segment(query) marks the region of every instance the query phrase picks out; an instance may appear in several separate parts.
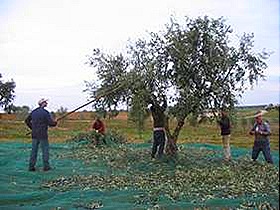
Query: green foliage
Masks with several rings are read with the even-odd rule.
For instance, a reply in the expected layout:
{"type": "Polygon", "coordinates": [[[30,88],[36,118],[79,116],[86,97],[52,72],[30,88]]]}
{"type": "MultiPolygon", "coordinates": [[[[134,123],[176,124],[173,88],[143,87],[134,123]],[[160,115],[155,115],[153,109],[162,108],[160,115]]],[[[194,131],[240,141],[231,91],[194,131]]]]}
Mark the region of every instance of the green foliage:
{"type": "Polygon", "coordinates": [[[98,145],[104,145],[109,146],[113,144],[121,144],[126,142],[126,139],[118,132],[114,130],[110,130],[104,135],[99,133],[95,131],[85,132],[81,132],[75,135],[67,141],[69,142],[73,142],[85,144],[98,145]]]}
{"type": "Polygon", "coordinates": [[[107,111],[101,108],[96,108],[95,115],[95,117],[104,118],[105,119],[107,115],[107,111]]]}
{"type": "Polygon", "coordinates": [[[43,186],[55,191],[71,193],[72,190],[76,192],[81,191],[90,190],[110,192],[117,190],[117,194],[127,193],[124,197],[126,200],[131,199],[134,205],[133,209],[143,206],[152,206],[170,203],[174,204],[178,207],[186,202],[190,205],[182,207],[185,209],[192,209],[197,206],[214,208],[218,203],[220,208],[223,203],[228,207],[233,204],[242,203],[246,201],[264,199],[279,206],[278,199],[279,189],[278,184],[279,174],[279,167],[264,163],[252,162],[244,151],[234,149],[234,152],[238,153],[238,158],[230,162],[222,162],[219,157],[221,153],[220,147],[210,147],[203,145],[180,145],[181,153],[175,158],[164,156],[162,159],[151,161],[149,145],[124,145],[117,147],[82,147],[74,151],[69,151],[59,155],[65,159],[76,159],[81,160],[92,168],[95,167],[102,168],[101,172],[95,169],[94,173],[86,174],[81,173],[58,177],[46,181],[43,186]],[[134,194],[133,198],[129,197],[134,194]]]}
{"type": "Polygon", "coordinates": [[[59,116],[61,116],[65,114],[65,112],[66,114],[68,109],[61,106],[56,112],[59,116]]]}
{"type": "Polygon", "coordinates": [[[16,116],[18,120],[25,120],[29,114],[30,112],[30,108],[27,106],[20,106],[22,107],[18,106],[20,107],[15,107],[17,108],[15,112],[16,116]]]}
{"type": "Polygon", "coordinates": [[[188,124],[194,127],[196,127],[198,125],[197,116],[192,114],[188,116],[187,121],[190,123],[188,124]]]}
{"type": "Polygon", "coordinates": [[[122,144],[127,142],[126,138],[116,130],[110,130],[105,134],[104,139],[105,137],[105,142],[110,143],[122,144]]]}
{"type": "Polygon", "coordinates": [[[253,52],[253,34],[245,34],[240,37],[239,44],[233,47],[230,41],[230,36],[233,31],[223,18],[213,19],[206,16],[193,19],[186,18],[183,23],[179,23],[173,17],[164,31],[159,33],[151,32],[149,39],[139,39],[134,43],[129,43],[127,59],[120,55],[107,55],[98,49],[94,50],[93,55],[89,57],[89,64],[97,69],[98,82],[88,83],[88,90],[92,97],[101,92],[111,91],[96,102],[95,106],[99,105],[103,109],[109,109],[114,108],[123,103],[132,107],[133,112],[138,113],[139,126],[143,118],[140,113],[144,113],[149,104],[155,103],[160,104],[167,102],[173,106],[169,113],[177,119],[178,125],[175,129],[172,138],[176,140],[185,119],[189,114],[196,116],[206,110],[217,112],[223,107],[228,107],[231,111],[237,102],[249,85],[253,86],[258,80],[264,78],[264,71],[268,65],[263,61],[269,57],[269,53],[265,52],[257,53],[253,52]]]}
{"type": "Polygon", "coordinates": [[[119,111],[117,110],[111,110],[111,111],[107,113],[109,117],[109,119],[111,119],[115,117],[119,114],[119,111]]]}
{"type": "MultiPolygon", "coordinates": [[[[59,118],[65,115],[66,114],[68,109],[61,106],[60,107],[56,112],[55,115],[56,118],[59,118]]],[[[60,126],[62,126],[63,127],[65,123],[65,121],[67,117],[66,118],[62,118],[60,121],[60,126]]]]}
{"type": "Polygon", "coordinates": [[[248,119],[244,118],[242,118],[241,121],[241,125],[243,129],[243,132],[247,132],[245,131],[248,130],[248,119]]]}
{"type": "Polygon", "coordinates": [[[103,53],[98,49],[94,49],[92,54],[89,58],[88,64],[96,68],[95,74],[99,77],[96,81],[90,82],[86,81],[86,90],[90,95],[90,97],[98,99],[93,103],[93,108],[96,110],[105,110],[107,111],[116,110],[121,103],[126,101],[127,90],[126,86],[127,74],[126,70],[128,63],[125,57],[121,54],[114,56],[103,53]]]}
{"type": "Polygon", "coordinates": [[[15,82],[13,80],[5,82],[1,79],[2,78],[2,74],[0,72],[0,103],[0,107],[4,107],[5,111],[8,113],[10,113],[10,108],[12,108],[11,104],[14,99],[15,95],[15,90],[14,90],[16,86],[15,82]]]}
{"type": "Polygon", "coordinates": [[[150,115],[150,113],[146,106],[142,104],[146,102],[141,98],[144,95],[140,94],[132,98],[131,107],[131,109],[129,113],[129,120],[131,120],[136,126],[138,131],[139,137],[140,138],[142,138],[142,134],[144,130],[145,126],[145,121],[150,115]]]}
{"type": "Polygon", "coordinates": [[[266,58],[265,53],[255,55],[252,51],[252,43],[253,35],[244,34],[241,38],[238,47],[234,47],[230,46],[230,35],[232,31],[231,27],[225,24],[225,20],[221,18],[217,19],[211,19],[207,17],[192,20],[187,18],[185,24],[181,25],[172,18],[171,23],[167,28],[168,33],[165,36],[169,43],[167,47],[168,54],[171,58],[172,66],[171,75],[176,75],[170,79],[180,94],[178,100],[178,107],[183,108],[177,110],[186,114],[190,109],[192,112],[199,113],[207,109],[211,109],[218,110],[222,107],[233,107],[237,101],[237,97],[241,95],[246,89],[246,82],[252,85],[260,78],[264,78],[263,71],[267,65],[262,61],[266,58]]]}

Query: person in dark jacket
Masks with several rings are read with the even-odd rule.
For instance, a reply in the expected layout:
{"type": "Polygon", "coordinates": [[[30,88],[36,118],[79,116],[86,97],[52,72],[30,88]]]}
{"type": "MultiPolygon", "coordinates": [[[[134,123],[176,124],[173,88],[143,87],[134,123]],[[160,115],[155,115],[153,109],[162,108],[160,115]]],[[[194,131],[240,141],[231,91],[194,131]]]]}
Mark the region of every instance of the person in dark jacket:
{"type": "Polygon", "coordinates": [[[270,142],[269,137],[271,134],[271,132],[270,127],[268,122],[263,121],[262,116],[263,115],[262,111],[258,111],[255,115],[255,123],[250,131],[250,134],[255,136],[254,144],[252,152],[252,160],[255,161],[258,157],[260,151],[262,151],[266,161],[271,164],[273,164],[273,162],[270,150],[270,142]]]}
{"type": "Polygon", "coordinates": [[[228,113],[224,110],[222,110],[221,113],[221,118],[218,122],[221,130],[222,141],[224,154],[224,160],[227,161],[231,160],[230,142],[231,126],[230,120],[228,116],[228,113]]]}
{"type": "Polygon", "coordinates": [[[161,158],[163,154],[164,150],[166,136],[165,138],[165,115],[164,113],[167,107],[167,104],[165,99],[162,105],[157,104],[159,103],[157,102],[151,102],[152,105],[150,109],[151,109],[151,111],[153,119],[153,142],[151,158],[155,158],[156,153],[158,153],[158,157],[161,158]]]}
{"type": "Polygon", "coordinates": [[[52,127],[57,125],[57,121],[53,120],[50,114],[45,108],[48,104],[48,100],[46,99],[41,99],[38,103],[39,107],[32,111],[28,116],[25,121],[26,125],[32,130],[32,149],[30,157],[29,166],[29,171],[35,171],[35,167],[37,159],[38,149],[40,143],[42,151],[43,167],[43,171],[47,171],[51,169],[49,162],[49,152],[48,131],[48,127],[50,126],[52,127]]]}

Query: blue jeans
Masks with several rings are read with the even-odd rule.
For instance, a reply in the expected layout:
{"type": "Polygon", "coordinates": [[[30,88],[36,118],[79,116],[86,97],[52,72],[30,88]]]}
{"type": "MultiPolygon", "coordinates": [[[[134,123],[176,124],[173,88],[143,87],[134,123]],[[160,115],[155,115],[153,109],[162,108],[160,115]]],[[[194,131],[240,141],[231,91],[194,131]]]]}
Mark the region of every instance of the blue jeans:
{"type": "Polygon", "coordinates": [[[42,153],[43,166],[44,168],[48,168],[49,166],[49,143],[47,139],[32,139],[32,149],[29,164],[29,168],[34,168],[36,164],[38,151],[39,144],[41,145],[42,153]]]}
{"type": "Polygon", "coordinates": [[[271,157],[270,149],[270,145],[269,140],[264,140],[266,141],[255,141],[254,144],[252,154],[252,159],[255,160],[257,159],[260,152],[261,150],[264,156],[266,161],[269,163],[273,164],[272,155],[271,157]]]}
{"type": "Polygon", "coordinates": [[[157,152],[158,149],[158,157],[160,158],[163,154],[165,142],[165,132],[162,130],[157,130],[159,131],[154,131],[153,136],[154,139],[152,149],[152,155],[151,155],[154,159],[155,157],[155,156],[157,152]]]}

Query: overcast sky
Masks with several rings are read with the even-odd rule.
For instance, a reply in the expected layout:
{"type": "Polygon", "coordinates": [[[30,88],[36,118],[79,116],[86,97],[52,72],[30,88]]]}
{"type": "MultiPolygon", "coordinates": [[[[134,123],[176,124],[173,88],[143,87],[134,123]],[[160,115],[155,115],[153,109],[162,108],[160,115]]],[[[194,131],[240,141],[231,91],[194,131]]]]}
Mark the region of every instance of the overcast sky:
{"type": "Polygon", "coordinates": [[[175,16],[179,21],[186,16],[193,18],[207,15],[214,18],[223,16],[232,27],[235,35],[241,35],[245,32],[255,34],[255,52],[265,50],[274,51],[267,63],[269,67],[266,71],[267,81],[261,82],[252,90],[247,91],[240,101],[240,105],[249,105],[279,103],[279,0],[273,0],[145,0],[30,0],[0,0],[0,71],[5,81],[12,79],[16,82],[16,96],[14,104],[18,106],[27,105],[32,108],[37,107],[37,101],[42,97],[50,98],[49,109],[55,111],[62,106],[71,110],[87,102],[88,96],[83,91],[85,87],[84,80],[89,81],[94,78],[93,69],[85,64],[87,60],[86,56],[91,54],[93,48],[97,48],[114,53],[122,52],[130,39],[134,40],[143,37],[149,32],[157,32],[164,28],[164,24],[168,23],[171,15],[175,16]]]}

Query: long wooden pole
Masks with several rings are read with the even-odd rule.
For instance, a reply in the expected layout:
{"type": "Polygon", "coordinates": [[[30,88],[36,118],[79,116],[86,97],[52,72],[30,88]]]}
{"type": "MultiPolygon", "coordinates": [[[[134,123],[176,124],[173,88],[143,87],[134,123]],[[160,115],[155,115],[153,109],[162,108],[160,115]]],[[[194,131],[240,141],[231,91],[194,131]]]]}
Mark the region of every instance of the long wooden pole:
{"type": "Polygon", "coordinates": [[[63,120],[61,119],[68,117],[66,116],[70,115],[80,109],[92,103],[99,98],[95,98],[97,99],[92,100],[85,104],[75,109],[70,112],[67,113],[60,117],[55,120],[58,121],[63,120]]]}
{"type": "MultiPolygon", "coordinates": [[[[105,96],[115,91],[121,87],[122,86],[124,85],[121,85],[121,86],[114,88],[109,91],[106,92],[102,94],[100,94],[94,98],[94,99],[90,101],[85,104],[82,105],[75,109],[70,112],[67,113],[60,117],[56,119],[56,121],[60,121],[61,120],[69,115],[70,115],[80,109],[92,103],[100,98],[105,96]]],[[[27,135],[31,134],[31,132],[29,132],[25,135],[27,135]]]]}

